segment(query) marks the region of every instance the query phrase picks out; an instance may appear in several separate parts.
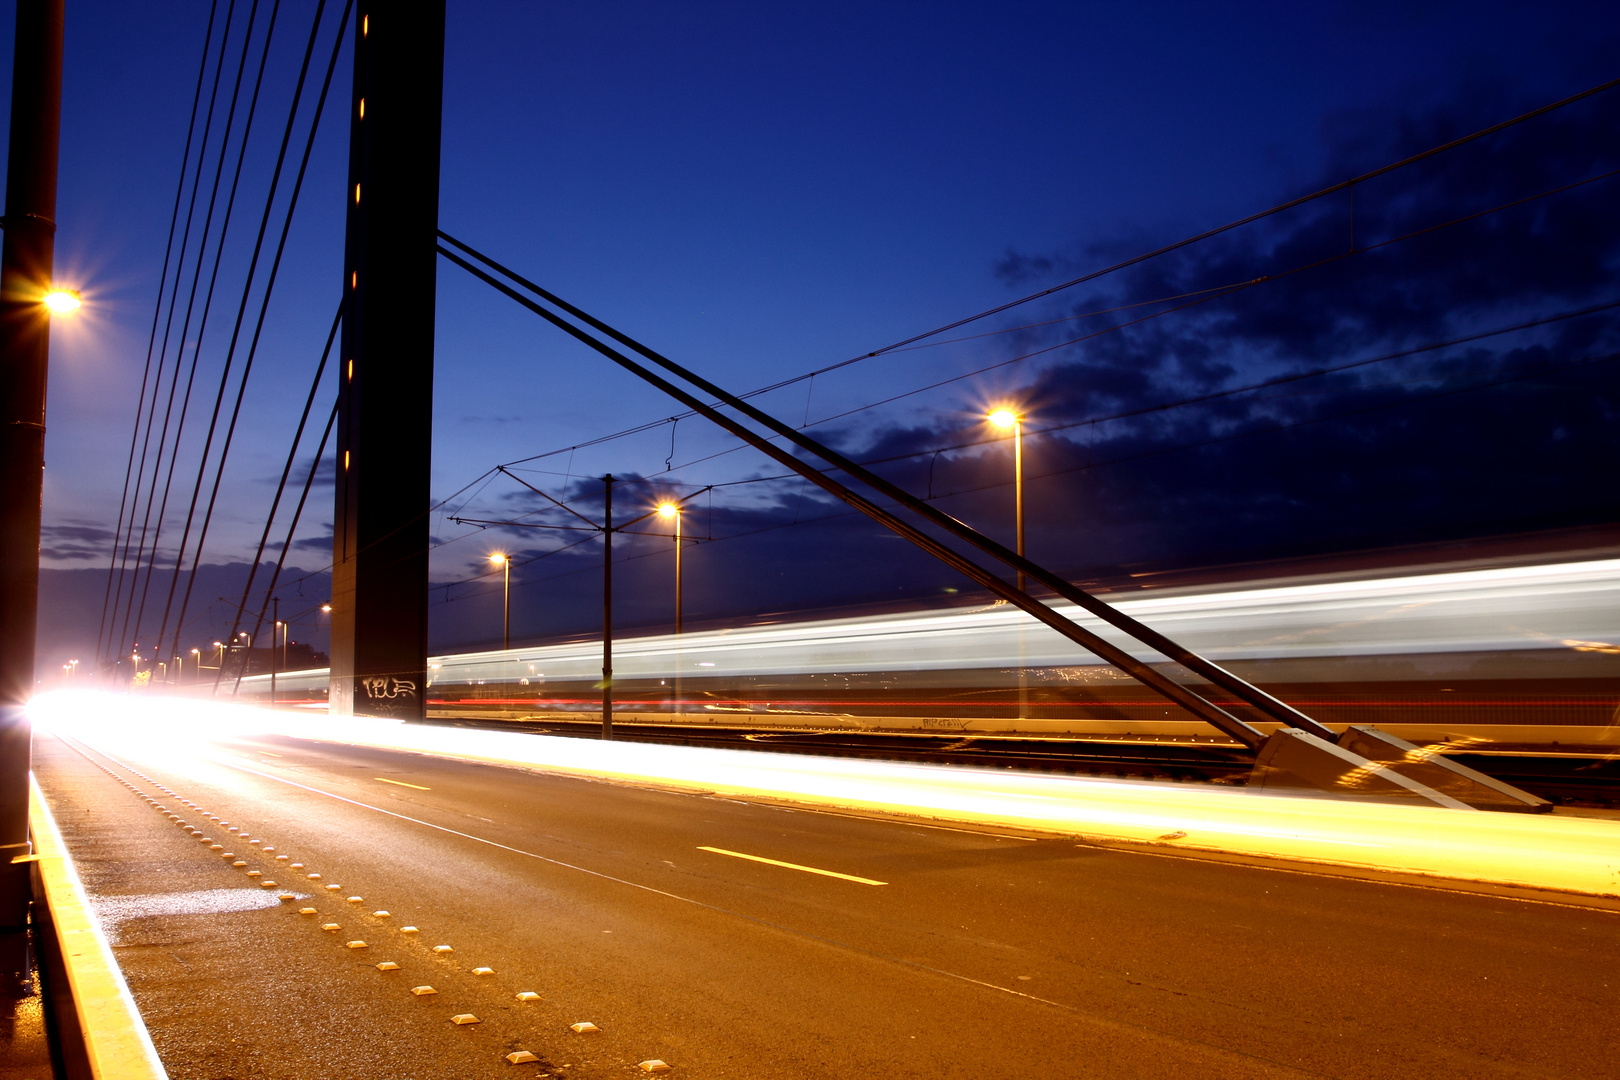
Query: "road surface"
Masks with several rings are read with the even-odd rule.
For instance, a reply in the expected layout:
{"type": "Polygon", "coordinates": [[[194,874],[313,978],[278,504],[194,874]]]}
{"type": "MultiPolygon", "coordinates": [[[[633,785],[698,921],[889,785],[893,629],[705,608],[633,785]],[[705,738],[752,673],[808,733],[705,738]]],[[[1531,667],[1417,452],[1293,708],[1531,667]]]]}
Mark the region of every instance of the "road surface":
{"type": "Polygon", "coordinates": [[[1620,912],[1035,838],[800,809],[283,737],[239,738],[213,745],[161,740],[115,755],[42,735],[36,742],[36,773],[115,941],[115,951],[172,1077],[630,1077],[666,1062],[674,1078],[937,1077],[1587,1077],[1620,1075],[1620,1046],[1611,1031],[1620,996],[1620,912]]]}

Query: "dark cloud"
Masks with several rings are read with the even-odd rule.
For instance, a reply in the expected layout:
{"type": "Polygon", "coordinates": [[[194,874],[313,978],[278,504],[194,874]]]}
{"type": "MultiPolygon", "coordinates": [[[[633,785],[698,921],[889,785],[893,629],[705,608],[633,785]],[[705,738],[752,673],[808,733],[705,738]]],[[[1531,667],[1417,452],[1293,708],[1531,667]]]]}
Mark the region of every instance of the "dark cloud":
{"type": "Polygon", "coordinates": [[[41,558],[49,560],[106,560],[113,542],[113,531],[102,524],[84,521],[70,521],[56,524],[44,523],[41,528],[41,558]]]}

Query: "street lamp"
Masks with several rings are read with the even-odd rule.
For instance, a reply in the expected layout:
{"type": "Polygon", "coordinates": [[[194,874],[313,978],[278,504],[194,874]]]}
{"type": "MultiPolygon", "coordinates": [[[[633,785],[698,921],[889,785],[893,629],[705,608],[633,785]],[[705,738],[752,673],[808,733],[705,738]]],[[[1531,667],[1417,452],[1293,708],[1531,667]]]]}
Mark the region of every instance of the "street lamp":
{"type": "MultiPolygon", "coordinates": [[[[657,506],[658,516],[673,521],[673,535],[675,546],[675,612],[674,631],[678,638],[682,629],[682,588],[681,509],[678,503],[666,501],[657,506]]],[[[674,684],[674,711],[679,715],[682,711],[682,675],[680,649],[677,641],[674,684]]]]}
{"type": "Polygon", "coordinates": [[[190,651],[194,659],[194,682],[200,682],[201,677],[200,674],[201,667],[200,660],[200,650],[193,647],[190,651]]]}
{"type": "Polygon", "coordinates": [[[54,314],[66,314],[81,308],[82,302],[78,290],[58,289],[53,289],[45,294],[42,301],[46,308],[54,314]]]}
{"type": "MultiPolygon", "coordinates": [[[[1023,414],[1002,406],[990,412],[986,418],[994,427],[1012,431],[1014,447],[1016,553],[1022,558],[1025,553],[1025,536],[1022,457],[1022,430],[1023,414]]],[[[1024,625],[1019,623],[1018,714],[1021,719],[1028,715],[1028,678],[1025,656],[1024,625]]],[[[1025,573],[1019,568],[1016,580],[1019,592],[1026,591],[1025,573]]]]}
{"type": "MultiPolygon", "coordinates": [[[[1021,557],[1025,555],[1025,535],[1022,456],[1022,424],[1024,416],[1008,408],[999,408],[989,413],[987,419],[994,426],[1003,430],[1012,429],[1014,445],[1016,552],[1021,557]]],[[[1020,569],[1017,573],[1017,585],[1020,591],[1025,591],[1025,573],[1020,569]]]]}
{"type": "Polygon", "coordinates": [[[493,553],[489,558],[490,562],[503,568],[503,650],[510,650],[510,569],[511,561],[508,555],[501,553],[493,553]]]}

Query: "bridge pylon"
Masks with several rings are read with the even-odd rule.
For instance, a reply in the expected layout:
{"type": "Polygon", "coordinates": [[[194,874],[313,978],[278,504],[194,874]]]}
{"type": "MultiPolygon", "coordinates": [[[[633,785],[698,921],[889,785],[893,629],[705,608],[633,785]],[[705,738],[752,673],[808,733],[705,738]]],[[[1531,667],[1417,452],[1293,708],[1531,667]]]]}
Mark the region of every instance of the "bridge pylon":
{"type": "Polygon", "coordinates": [[[445,12],[445,0],[362,0],[356,17],[344,279],[346,298],[342,332],[335,498],[330,701],[332,714],[419,718],[424,714],[428,617],[427,603],[433,361],[445,12]]]}

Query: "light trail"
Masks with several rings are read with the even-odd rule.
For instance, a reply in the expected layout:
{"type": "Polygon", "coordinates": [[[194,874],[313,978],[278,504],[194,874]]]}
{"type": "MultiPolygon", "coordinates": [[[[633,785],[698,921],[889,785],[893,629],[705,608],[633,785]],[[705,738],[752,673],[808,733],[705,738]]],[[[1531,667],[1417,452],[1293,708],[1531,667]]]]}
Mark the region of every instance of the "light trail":
{"type": "Polygon", "coordinates": [[[1620,896],[1620,820],[1458,811],[1323,797],[1283,796],[1209,787],[1079,779],[959,767],[781,755],[762,752],[570,739],[500,731],[438,728],[390,721],[313,716],[188,700],[88,692],[60,692],[36,697],[30,711],[41,730],[58,730],[110,751],[145,752],[159,739],[169,754],[216,760],[234,739],[265,735],[404,752],[726,796],[779,799],[819,807],[897,814],[944,822],[1010,827],[1096,839],[1156,844],[1164,848],[1213,851],[1604,896],[1620,896]]]}
{"type": "MultiPolygon", "coordinates": [[[[1465,570],[1334,582],[1283,580],[1245,585],[1172,588],[1107,597],[1118,609],[1215,661],[1320,660],[1327,667],[1357,657],[1421,657],[1424,662],[1386,673],[1394,681],[1468,673],[1482,653],[1512,653],[1564,659],[1579,655],[1598,661],[1620,654],[1620,558],[1517,567],[1465,570]]],[[[977,670],[1017,667],[1097,667],[1100,661],[1015,608],[999,604],[874,616],[786,623],[615,640],[615,673],[619,679],[699,678],[977,670]]],[[[599,679],[600,642],[582,642],[430,657],[429,685],[442,691],[483,683],[544,686],[599,679]]],[[[1061,601],[1050,606],[1143,660],[1163,659],[1105,623],[1061,601]]],[[[287,691],[326,686],[325,668],[278,676],[287,691]]],[[[269,676],[245,677],[243,692],[266,693],[269,676]]],[[[1096,668],[1106,682],[1113,669],[1096,668]]]]}

